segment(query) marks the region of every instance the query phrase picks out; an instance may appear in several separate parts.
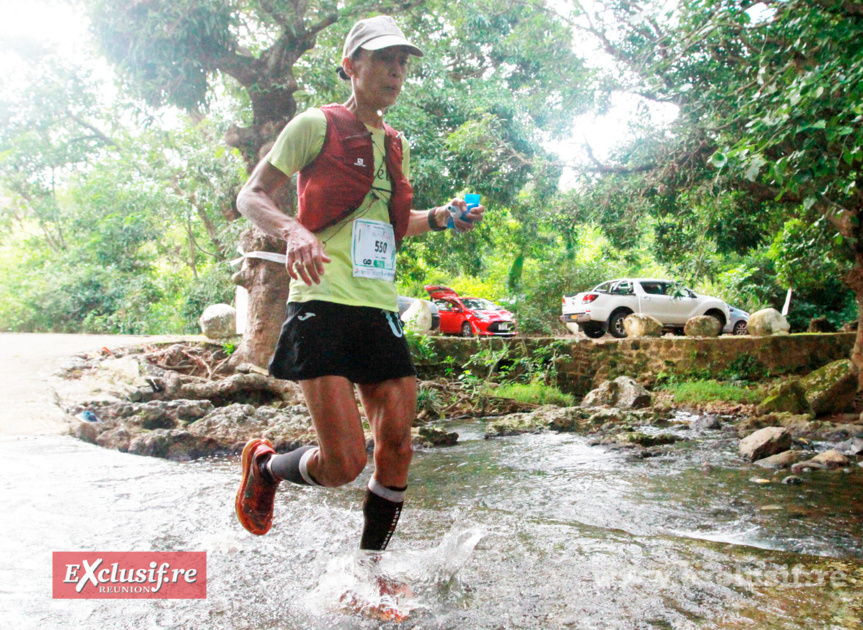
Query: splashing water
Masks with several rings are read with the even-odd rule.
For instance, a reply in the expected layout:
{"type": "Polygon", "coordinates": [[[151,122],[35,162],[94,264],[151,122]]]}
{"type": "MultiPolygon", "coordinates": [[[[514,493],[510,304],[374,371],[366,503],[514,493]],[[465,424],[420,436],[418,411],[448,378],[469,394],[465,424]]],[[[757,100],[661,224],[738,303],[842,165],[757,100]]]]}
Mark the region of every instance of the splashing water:
{"type": "Polygon", "coordinates": [[[397,550],[382,552],[359,551],[334,558],[330,561],[318,585],[310,594],[307,602],[310,608],[316,612],[339,610],[385,621],[405,621],[414,611],[430,609],[449,593],[458,592],[457,573],[466,564],[479,541],[485,536],[485,530],[481,526],[466,522],[456,522],[437,547],[426,550],[397,550]]]}

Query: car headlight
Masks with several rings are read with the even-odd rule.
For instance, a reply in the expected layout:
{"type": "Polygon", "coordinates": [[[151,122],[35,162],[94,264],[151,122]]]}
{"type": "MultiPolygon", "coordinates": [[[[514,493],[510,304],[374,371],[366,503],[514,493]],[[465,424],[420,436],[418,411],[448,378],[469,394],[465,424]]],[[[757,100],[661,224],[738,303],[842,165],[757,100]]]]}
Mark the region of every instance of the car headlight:
{"type": "Polygon", "coordinates": [[[486,315],[481,313],[474,313],[474,316],[478,319],[485,321],[489,321],[489,317],[486,315]]]}

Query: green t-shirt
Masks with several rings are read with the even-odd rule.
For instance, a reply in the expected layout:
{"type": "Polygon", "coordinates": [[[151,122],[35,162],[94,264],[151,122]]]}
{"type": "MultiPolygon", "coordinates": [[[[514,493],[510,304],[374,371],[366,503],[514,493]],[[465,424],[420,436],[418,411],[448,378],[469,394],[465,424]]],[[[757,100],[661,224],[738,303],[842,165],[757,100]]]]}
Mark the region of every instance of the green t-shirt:
{"type": "MultiPolygon", "coordinates": [[[[375,176],[371,190],[357,210],[342,221],[327,228],[316,234],[331,262],[326,264],[320,284],[308,286],[301,280],[291,280],[289,302],[303,302],[319,300],[355,306],[369,306],[397,312],[397,292],[392,281],[353,276],[352,245],[355,219],[364,219],[389,223],[388,202],[393,188],[385,164],[385,130],[366,126],[372,134],[375,176]]],[[[291,120],[282,132],[266,158],[269,163],[290,177],[314,160],[321,151],[326,133],[326,117],[320,109],[310,109],[291,120]]],[[[410,149],[403,136],[403,173],[409,178],[410,149]]]]}

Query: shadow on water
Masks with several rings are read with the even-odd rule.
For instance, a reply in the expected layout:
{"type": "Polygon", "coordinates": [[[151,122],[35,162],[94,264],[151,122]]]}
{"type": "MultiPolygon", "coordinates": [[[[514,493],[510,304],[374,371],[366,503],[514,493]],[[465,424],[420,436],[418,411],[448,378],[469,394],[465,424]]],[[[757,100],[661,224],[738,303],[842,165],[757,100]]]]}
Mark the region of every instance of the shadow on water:
{"type": "Polygon", "coordinates": [[[700,446],[683,441],[661,458],[633,461],[623,453],[589,446],[582,436],[540,434],[484,441],[479,422],[455,426],[462,439],[457,447],[417,452],[411,474],[408,504],[390,551],[378,557],[356,551],[362,517],[359,508],[370,470],[348,487],[323,491],[283,485],[277,499],[273,531],[262,538],[249,535],[235,522],[233,497],[239,477],[236,457],[177,463],[122,454],[61,437],[0,440],[0,479],[4,508],[0,517],[0,606],[9,628],[304,628],[503,628],[857,628],[863,612],[861,554],[863,471],[813,474],[802,487],[781,485],[781,476],[739,465],[733,438],[713,431],[700,446]],[[207,600],[51,600],[51,551],[208,551],[207,600]]]}

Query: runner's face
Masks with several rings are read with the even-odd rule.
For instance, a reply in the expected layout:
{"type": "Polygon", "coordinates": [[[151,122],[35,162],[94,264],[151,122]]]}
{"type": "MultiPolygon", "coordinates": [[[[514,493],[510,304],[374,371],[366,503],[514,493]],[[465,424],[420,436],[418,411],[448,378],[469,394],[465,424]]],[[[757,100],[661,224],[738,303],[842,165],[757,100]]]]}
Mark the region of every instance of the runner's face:
{"type": "Polygon", "coordinates": [[[408,70],[410,55],[406,47],[396,46],[374,51],[362,50],[359,58],[353,61],[354,93],[359,101],[373,107],[380,108],[386,108],[393,105],[400,93],[408,70]]]}

